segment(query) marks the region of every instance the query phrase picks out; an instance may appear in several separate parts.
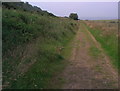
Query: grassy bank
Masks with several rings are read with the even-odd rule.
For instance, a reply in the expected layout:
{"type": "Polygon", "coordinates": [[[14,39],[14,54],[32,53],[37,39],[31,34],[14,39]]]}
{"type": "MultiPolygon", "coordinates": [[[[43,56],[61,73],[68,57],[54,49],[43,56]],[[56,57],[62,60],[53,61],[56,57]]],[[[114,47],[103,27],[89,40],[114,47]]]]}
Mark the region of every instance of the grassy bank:
{"type": "Polygon", "coordinates": [[[102,20],[99,25],[99,22],[96,21],[91,23],[90,21],[88,25],[85,25],[88,29],[93,35],[96,39],[101,45],[102,47],[105,51],[107,55],[111,58],[111,62],[115,68],[120,69],[120,65],[118,59],[118,42],[117,31],[116,33],[117,29],[116,30],[112,30],[112,27],[113,28],[117,28],[117,26],[112,24],[110,23],[112,22],[108,22],[108,21],[103,23],[102,22],[101,24],[102,20]],[[103,25],[104,26],[106,27],[104,28],[102,28],[102,23],[103,25]],[[111,30],[109,29],[110,27],[111,29],[111,30]],[[96,23],[98,24],[95,24],[96,23]]]}
{"type": "Polygon", "coordinates": [[[66,64],[65,60],[70,53],[70,50],[68,49],[68,45],[70,42],[74,37],[76,33],[77,29],[78,26],[76,21],[70,19],[55,17],[50,16],[40,15],[36,13],[33,13],[20,10],[9,9],[3,8],[2,16],[3,16],[2,22],[3,24],[3,30],[2,34],[3,38],[3,87],[6,88],[52,88],[52,83],[51,79],[61,72],[64,68],[66,64]],[[58,51],[59,48],[63,48],[62,50],[58,51]]]}

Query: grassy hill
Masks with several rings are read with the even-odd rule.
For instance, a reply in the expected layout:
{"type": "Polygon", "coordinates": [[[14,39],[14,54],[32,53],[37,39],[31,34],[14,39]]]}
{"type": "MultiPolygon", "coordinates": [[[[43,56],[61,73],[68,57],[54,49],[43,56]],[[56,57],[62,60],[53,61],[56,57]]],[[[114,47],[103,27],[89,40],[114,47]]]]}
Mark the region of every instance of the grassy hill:
{"type": "MultiPolygon", "coordinates": [[[[22,8],[16,8],[14,5],[14,9],[12,6],[7,7],[8,4],[9,6],[9,3],[4,3],[3,6],[2,18],[2,22],[3,50],[2,49],[3,55],[3,87],[6,88],[42,88],[51,88],[53,87],[52,82],[52,78],[53,78],[62,71],[66,64],[65,61],[70,54],[70,50],[71,51],[69,47],[67,47],[69,43],[74,37],[77,31],[78,26],[76,21],[69,19],[65,18],[61,18],[54,16],[54,15],[47,12],[47,13],[41,10],[42,11],[32,12],[34,11],[25,10],[21,7],[22,8]]],[[[13,4],[17,6],[17,3],[13,4]]]]}

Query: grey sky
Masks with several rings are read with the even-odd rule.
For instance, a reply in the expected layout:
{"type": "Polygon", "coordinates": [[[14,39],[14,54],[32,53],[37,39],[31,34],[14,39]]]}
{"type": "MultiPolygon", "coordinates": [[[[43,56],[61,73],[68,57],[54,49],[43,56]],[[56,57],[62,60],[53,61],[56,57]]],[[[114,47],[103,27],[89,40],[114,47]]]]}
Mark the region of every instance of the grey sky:
{"type": "Polygon", "coordinates": [[[117,19],[118,15],[118,3],[116,2],[28,2],[34,6],[37,6],[44,10],[46,10],[58,16],[69,16],[70,13],[75,12],[77,13],[80,19],[117,19]]]}

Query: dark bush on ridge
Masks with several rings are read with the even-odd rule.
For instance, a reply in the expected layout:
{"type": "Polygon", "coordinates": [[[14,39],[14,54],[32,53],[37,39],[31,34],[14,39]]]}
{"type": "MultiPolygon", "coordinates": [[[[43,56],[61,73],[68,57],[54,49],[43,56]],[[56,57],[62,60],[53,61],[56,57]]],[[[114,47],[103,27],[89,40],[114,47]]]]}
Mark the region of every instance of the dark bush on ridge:
{"type": "Polygon", "coordinates": [[[77,13],[71,13],[69,16],[69,18],[76,20],[78,20],[78,16],[77,13]]]}

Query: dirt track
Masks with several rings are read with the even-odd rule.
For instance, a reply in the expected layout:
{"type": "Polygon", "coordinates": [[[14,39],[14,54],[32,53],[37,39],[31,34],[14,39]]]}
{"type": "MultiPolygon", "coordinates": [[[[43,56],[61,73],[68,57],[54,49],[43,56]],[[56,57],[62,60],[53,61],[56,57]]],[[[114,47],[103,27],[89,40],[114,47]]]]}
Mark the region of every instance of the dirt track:
{"type": "Polygon", "coordinates": [[[106,88],[110,89],[114,88],[118,88],[118,75],[117,71],[113,68],[110,62],[110,61],[109,57],[107,57],[100,45],[90,33],[85,26],[81,23],[80,26],[80,28],[77,34],[75,39],[72,43],[71,46],[73,46],[73,49],[72,54],[69,60],[68,61],[69,64],[68,65],[60,76],[59,78],[64,79],[65,82],[61,88],[66,89],[97,89],[95,88],[102,89],[106,89],[106,88]],[[92,48],[97,48],[100,52],[95,55],[94,57],[94,52],[91,52],[90,49],[92,48]]]}

